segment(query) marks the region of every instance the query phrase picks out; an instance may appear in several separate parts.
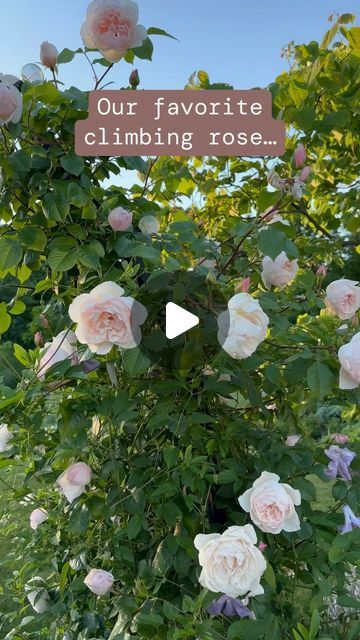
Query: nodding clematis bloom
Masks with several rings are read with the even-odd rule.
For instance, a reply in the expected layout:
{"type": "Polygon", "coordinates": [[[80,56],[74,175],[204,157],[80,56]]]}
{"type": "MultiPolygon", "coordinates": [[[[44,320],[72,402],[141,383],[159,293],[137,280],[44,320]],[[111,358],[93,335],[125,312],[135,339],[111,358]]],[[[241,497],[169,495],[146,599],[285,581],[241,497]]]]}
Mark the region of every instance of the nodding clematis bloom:
{"type": "Polygon", "coordinates": [[[236,616],[242,618],[247,617],[251,615],[251,610],[246,606],[243,603],[240,599],[231,597],[226,595],[222,595],[216,600],[212,602],[208,609],[208,613],[214,616],[220,615],[222,614],[229,617],[234,617],[236,616]]]}
{"type": "Polygon", "coordinates": [[[351,483],[351,477],[349,469],[350,464],[356,456],[356,453],[346,448],[341,448],[337,446],[331,445],[329,449],[325,450],[325,454],[330,460],[327,468],[324,473],[331,479],[336,479],[336,477],[341,477],[345,480],[351,483]]]}
{"type": "Polygon", "coordinates": [[[355,528],[360,528],[360,517],[356,516],[353,512],[349,505],[344,505],[343,510],[345,520],[344,525],[339,527],[339,531],[343,534],[351,532],[355,528]]]}

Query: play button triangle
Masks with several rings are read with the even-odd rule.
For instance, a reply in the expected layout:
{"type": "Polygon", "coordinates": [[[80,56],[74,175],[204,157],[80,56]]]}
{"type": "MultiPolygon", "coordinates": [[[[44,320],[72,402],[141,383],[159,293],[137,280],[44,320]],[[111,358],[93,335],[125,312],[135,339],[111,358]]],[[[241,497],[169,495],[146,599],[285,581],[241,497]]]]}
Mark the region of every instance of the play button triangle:
{"type": "Polygon", "coordinates": [[[169,339],[174,339],[199,324],[199,318],[195,315],[182,308],[174,303],[171,302],[166,305],[166,337],[169,339]]]}

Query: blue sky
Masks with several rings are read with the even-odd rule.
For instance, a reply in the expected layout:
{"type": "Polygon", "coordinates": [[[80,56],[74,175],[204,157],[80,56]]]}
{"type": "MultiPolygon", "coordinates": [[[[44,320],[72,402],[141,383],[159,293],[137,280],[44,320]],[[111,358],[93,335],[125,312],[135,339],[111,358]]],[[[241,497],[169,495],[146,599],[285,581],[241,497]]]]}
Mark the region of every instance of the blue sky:
{"type": "MultiPolygon", "coordinates": [[[[139,0],[140,22],[146,26],[157,26],[165,29],[177,37],[179,42],[165,38],[154,37],[155,51],[153,63],[141,61],[137,62],[142,81],[142,88],[165,89],[182,88],[193,71],[199,69],[207,70],[212,80],[228,82],[241,89],[267,85],[286,67],[286,63],[280,56],[281,47],[291,40],[302,43],[315,39],[319,40],[329,25],[327,18],[332,11],[360,14],[358,0],[139,0]]],[[[23,64],[27,62],[37,62],[39,58],[39,46],[43,40],[51,40],[60,50],[66,47],[73,49],[81,46],[80,29],[90,0],[18,0],[14,2],[2,0],[2,17],[5,25],[0,42],[0,72],[18,75],[23,64]]],[[[92,88],[91,69],[79,55],[75,62],[61,67],[61,79],[67,84],[76,84],[83,89],[92,88]]],[[[111,78],[117,83],[113,87],[126,85],[131,67],[122,61],[114,71],[111,78]]]]}

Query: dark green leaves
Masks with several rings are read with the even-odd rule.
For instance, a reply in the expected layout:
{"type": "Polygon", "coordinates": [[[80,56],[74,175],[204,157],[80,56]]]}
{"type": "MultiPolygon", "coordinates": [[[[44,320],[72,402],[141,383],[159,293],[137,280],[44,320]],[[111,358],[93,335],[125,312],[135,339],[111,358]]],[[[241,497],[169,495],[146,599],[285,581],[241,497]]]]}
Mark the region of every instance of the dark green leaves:
{"type": "Polygon", "coordinates": [[[17,240],[5,236],[5,237],[0,238],[0,270],[4,271],[16,266],[20,262],[22,255],[22,251],[21,246],[17,240]]]}
{"type": "Polygon", "coordinates": [[[334,382],[334,377],[331,371],[327,365],[322,362],[317,361],[308,369],[307,376],[307,381],[310,389],[320,398],[322,398],[326,395],[331,392],[334,382]]]}
{"type": "Polygon", "coordinates": [[[84,159],[74,154],[69,154],[61,157],[60,161],[63,168],[69,173],[78,177],[82,172],[84,168],[84,159]]]}
{"type": "Polygon", "coordinates": [[[275,227],[275,223],[267,226],[269,227],[262,229],[258,236],[258,247],[261,252],[272,259],[275,260],[278,255],[283,251],[287,254],[288,258],[294,258],[298,257],[298,252],[296,247],[292,241],[288,239],[285,233],[275,227]]]}

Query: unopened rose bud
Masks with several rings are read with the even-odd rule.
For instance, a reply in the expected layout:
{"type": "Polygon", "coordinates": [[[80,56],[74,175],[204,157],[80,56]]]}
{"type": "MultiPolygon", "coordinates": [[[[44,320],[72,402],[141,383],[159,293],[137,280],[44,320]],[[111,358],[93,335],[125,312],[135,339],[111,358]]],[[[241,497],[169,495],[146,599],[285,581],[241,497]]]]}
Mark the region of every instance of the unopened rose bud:
{"type": "Polygon", "coordinates": [[[132,214],[128,211],[121,207],[117,207],[109,213],[108,220],[109,224],[113,230],[118,231],[126,231],[131,226],[132,222],[132,214]]]}
{"type": "Polygon", "coordinates": [[[95,594],[99,596],[105,596],[112,587],[114,583],[114,579],[113,575],[109,572],[99,569],[92,569],[88,574],[84,580],[84,582],[89,589],[95,594]]]}
{"type": "Polygon", "coordinates": [[[325,278],[327,274],[328,270],[326,266],[326,265],[323,264],[319,266],[316,272],[316,276],[320,278],[325,278]]]}
{"type": "Polygon", "coordinates": [[[49,323],[45,315],[40,313],[39,318],[40,323],[44,328],[49,329],[49,323]]]}
{"type": "Polygon", "coordinates": [[[330,440],[336,443],[337,444],[345,444],[349,441],[349,437],[345,434],[339,433],[335,433],[330,435],[330,440]]]}
{"type": "Polygon", "coordinates": [[[57,64],[58,58],[58,51],[56,47],[52,44],[47,41],[42,43],[40,50],[40,59],[42,64],[46,67],[51,69],[57,64]]]}
{"type": "Polygon", "coordinates": [[[312,167],[311,166],[307,166],[303,168],[300,174],[300,181],[305,183],[307,179],[312,171],[312,167]]]}
{"type": "Polygon", "coordinates": [[[306,152],[305,148],[303,144],[300,144],[295,151],[293,157],[293,161],[295,168],[299,168],[303,167],[306,161],[306,152]]]}
{"type": "Polygon", "coordinates": [[[268,545],[262,542],[260,542],[258,546],[258,548],[262,553],[268,546],[268,545]]]}
{"type": "Polygon", "coordinates": [[[17,102],[13,93],[13,89],[2,84],[0,86],[0,124],[8,122],[17,109],[17,102]]]}
{"type": "Polygon", "coordinates": [[[37,347],[41,347],[44,345],[44,341],[43,336],[41,332],[36,332],[35,336],[34,337],[34,342],[37,347]]]}
{"type": "Polygon", "coordinates": [[[131,72],[129,80],[129,83],[132,88],[132,89],[136,89],[139,85],[140,84],[140,80],[139,73],[137,69],[136,69],[131,72]]]}
{"type": "Polygon", "coordinates": [[[248,293],[251,283],[251,279],[250,277],[246,277],[235,286],[235,289],[237,293],[248,293]]]}

